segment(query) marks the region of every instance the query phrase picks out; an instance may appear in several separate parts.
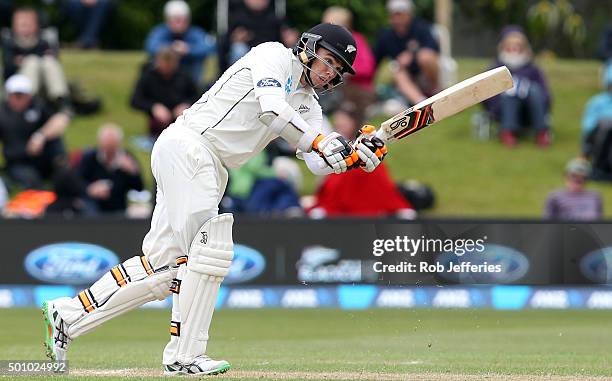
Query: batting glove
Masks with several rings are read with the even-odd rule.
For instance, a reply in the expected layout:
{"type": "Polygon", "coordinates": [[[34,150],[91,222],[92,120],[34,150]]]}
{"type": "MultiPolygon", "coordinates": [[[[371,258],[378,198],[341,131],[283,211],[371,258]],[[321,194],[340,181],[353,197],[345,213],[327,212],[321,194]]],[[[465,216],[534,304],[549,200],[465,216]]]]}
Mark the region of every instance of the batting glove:
{"type": "Polygon", "coordinates": [[[333,169],[334,173],[338,174],[343,173],[350,169],[354,168],[358,165],[359,157],[353,148],[340,134],[333,132],[326,136],[319,135],[313,144],[313,148],[323,159],[327,165],[333,169]]]}
{"type": "Polygon", "coordinates": [[[355,149],[360,159],[358,164],[362,169],[368,173],[374,171],[383,160],[388,151],[386,146],[383,141],[375,136],[376,129],[370,125],[365,125],[358,131],[355,143],[355,149]]]}
{"type": "Polygon", "coordinates": [[[367,172],[373,172],[383,160],[387,153],[388,152],[386,146],[382,140],[376,137],[369,139],[364,139],[356,145],[356,151],[360,159],[360,163],[359,164],[362,169],[367,172]]]}

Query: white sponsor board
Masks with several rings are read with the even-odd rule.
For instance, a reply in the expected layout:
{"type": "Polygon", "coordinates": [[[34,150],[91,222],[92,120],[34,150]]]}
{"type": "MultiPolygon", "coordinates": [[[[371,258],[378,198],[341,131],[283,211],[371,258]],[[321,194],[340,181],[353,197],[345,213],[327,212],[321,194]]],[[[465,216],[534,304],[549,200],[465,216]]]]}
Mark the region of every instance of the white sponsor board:
{"type": "Polygon", "coordinates": [[[468,290],[439,290],[436,294],[432,302],[432,306],[436,307],[449,308],[467,308],[471,307],[470,295],[468,290]]]}
{"type": "Polygon", "coordinates": [[[531,299],[530,306],[534,308],[554,308],[565,309],[570,307],[570,304],[568,292],[561,290],[541,290],[534,293],[531,299]]]}
{"type": "Polygon", "coordinates": [[[260,308],[265,306],[264,294],[263,290],[256,289],[248,290],[243,290],[233,290],[231,291],[227,300],[227,307],[234,308],[260,308]]]}
{"type": "Polygon", "coordinates": [[[415,299],[414,292],[410,290],[382,290],[376,300],[376,306],[379,307],[404,308],[409,308],[415,306],[415,299]]]}

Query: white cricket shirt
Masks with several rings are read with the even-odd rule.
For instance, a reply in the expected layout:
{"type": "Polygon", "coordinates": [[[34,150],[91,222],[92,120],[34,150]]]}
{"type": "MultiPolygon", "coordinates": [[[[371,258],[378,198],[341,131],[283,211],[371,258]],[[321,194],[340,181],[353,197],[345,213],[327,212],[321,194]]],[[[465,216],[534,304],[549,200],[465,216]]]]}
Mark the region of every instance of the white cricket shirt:
{"type": "Polygon", "coordinates": [[[303,67],[290,49],[277,42],[267,42],[257,46],[230,67],[207,92],[178,118],[177,122],[198,133],[215,152],[224,165],[230,168],[239,167],[266,147],[269,142],[278,137],[271,129],[259,121],[257,116],[262,110],[257,98],[265,94],[276,94],[282,96],[289,105],[294,108],[310,126],[320,132],[322,121],[322,112],[313,89],[301,87],[300,83],[303,67]]]}

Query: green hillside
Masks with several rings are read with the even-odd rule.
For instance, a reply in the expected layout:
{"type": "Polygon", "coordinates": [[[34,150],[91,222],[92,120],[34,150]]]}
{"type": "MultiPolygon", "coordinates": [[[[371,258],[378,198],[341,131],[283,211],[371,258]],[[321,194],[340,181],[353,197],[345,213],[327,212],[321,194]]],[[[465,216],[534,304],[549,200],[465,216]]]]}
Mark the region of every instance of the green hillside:
{"type": "MultiPolygon", "coordinates": [[[[495,140],[480,140],[475,137],[471,121],[472,116],[481,109],[475,107],[413,136],[391,147],[388,164],[395,179],[418,179],[433,187],[437,195],[437,207],[424,216],[447,217],[472,216],[487,217],[537,217],[541,215],[543,203],[549,191],[563,184],[562,171],[566,162],[579,153],[580,122],[585,102],[599,90],[599,63],[595,61],[581,61],[548,59],[540,61],[549,79],[554,98],[552,121],[554,136],[553,146],[545,150],[540,149],[530,140],[525,140],[515,149],[508,149],[495,140]]],[[[92,117],[78,117],[68,131],[67,138],[70,148],[82,147],[94,141],[97,127],[103,122],[112,121],[124,127],[128,136],[144,134],[147,130],[144,115],[129,109],[129,98],[144,56],[141,52],[126,53],[66,51],[62,56],[68,78],[79,80],[86,89],[103,97],[105,104],[104,111],[92,117]]],[[[458,79],[463,79],[484,70],[488,61],[477,59],[459,59],[458,79]]],[[[591,185],[603,193],[606,207],[612,205],[612,188],[608,185],[591,185]]],[[[312,193],[316,185],[316,178],[306,175],[304,194],[312,193]]],[[[139,158],[144,167],[148,167],[148,154],[138,153],[139,158]]],[[[605,216],[612,217],[612,207],[607,207],[605,216]]],[[[382,122],[383,118],[369,122],[382,122]]]]}

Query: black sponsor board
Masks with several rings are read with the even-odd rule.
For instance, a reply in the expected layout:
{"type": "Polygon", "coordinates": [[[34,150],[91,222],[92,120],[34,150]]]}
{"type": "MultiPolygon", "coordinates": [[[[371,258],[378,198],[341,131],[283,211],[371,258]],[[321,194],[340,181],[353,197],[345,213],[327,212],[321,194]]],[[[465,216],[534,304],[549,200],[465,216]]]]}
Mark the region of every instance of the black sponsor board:
{"type": "MultiPolygon", "coordinates": [[[[234,240],[237,245],[235,265],[227,281],[233,284],[317,284],[360,283],[425,285],[440,284],[530,284],[534,285],[599,284],[612,283],[612,224],[604,223],[594,224],[578,223],[556,224],[533,221],[433,221],[405,222],[393,220],[348,220],[266,219],[237,217],[234,227],[234,240]]],[[[104,273],[104,266],[113,266],[108,257],[121,261],[141,253],[142,240],[150,225],[150,221],[106,218],[97,220],[81,219],[4,220],[0,221],[0,235],[3,264],[0,268],[1,284],[47,284],[51,283],[87,285],[104,273]],[[87,257],[70,257],[85,253],[87,257]],[[99,273],[91,269],[96,266],[99,273]]]]}

